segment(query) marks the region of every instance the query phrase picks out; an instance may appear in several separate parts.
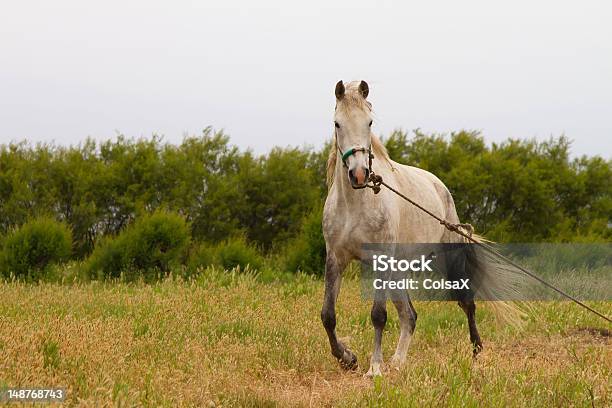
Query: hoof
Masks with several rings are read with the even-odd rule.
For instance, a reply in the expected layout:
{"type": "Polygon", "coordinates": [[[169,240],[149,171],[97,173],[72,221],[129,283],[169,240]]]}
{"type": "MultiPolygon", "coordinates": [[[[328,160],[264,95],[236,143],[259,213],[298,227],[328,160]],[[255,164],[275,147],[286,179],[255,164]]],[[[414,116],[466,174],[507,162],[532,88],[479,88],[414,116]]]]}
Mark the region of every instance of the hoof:
{"type": "Polygon", "coordinates": [[[342,368],[346,370],[356,370],[358,367],[357,358],[354,353],[352,353],[349,349],[345,349],[342,358],[339,359],[339,362],[342,368]]]}
{"type": "Polygon", "coordinates": [[[481,342],[477,342],[479,343],[474,344],[473,349],[473,358],[476,358],[479,353],[483,350],[483,346],[481,342]]]}
{"type": "Polygon", "coordinates": [[[389,368],[398,371],[402,370],[401,369],[405,364],[405,358],[403,359],[399,358],[394,355],[389,363],[389,368]]]}
{"type": "Polygon", "coordinates": [[[373,366],[375,365],[371,365],[367,373],[365,375],[364,373],[364,378],[371,378],[378,377],[382,377],[382,373],[379,365],[373,366]]]}

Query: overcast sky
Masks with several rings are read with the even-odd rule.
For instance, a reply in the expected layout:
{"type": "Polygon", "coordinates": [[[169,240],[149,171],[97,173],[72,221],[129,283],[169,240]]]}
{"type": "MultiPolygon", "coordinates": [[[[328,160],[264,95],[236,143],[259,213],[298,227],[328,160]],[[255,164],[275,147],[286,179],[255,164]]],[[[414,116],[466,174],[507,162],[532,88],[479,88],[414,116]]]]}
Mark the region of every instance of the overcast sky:
{"type": "Polygon", "coordinates": [[[564,134],[574,140],[573,153],[612,156],[612,9],[607,1],[379,1],[264,1],[260,0],[224,1],[20,1],[3,2],[0,18],[0,144],[14,140],[49,141],[75,145],[89,136],[102,140],[119,133],[135,137],[162,133],[169,142],[180,142],[186,133],[197,134],[208,125],[226,130],[235,144],[262,152],[275,145],[319,145],[332,134],[333,90],[336,80],[364,79],[370,83],[370,97],[376,113],[375,131],[386,135],[395,128],[442,132],[465,128],[482,130],[488,142],[514,137],[541,139],[564,134]]]}

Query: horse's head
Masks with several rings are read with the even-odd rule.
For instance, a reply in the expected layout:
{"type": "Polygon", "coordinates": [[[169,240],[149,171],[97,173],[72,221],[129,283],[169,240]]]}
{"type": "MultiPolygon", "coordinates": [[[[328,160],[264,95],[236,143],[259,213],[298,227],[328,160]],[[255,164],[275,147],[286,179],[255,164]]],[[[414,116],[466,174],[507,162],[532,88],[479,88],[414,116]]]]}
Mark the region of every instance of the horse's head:
{"type": "Polygon", "coordinates": [[[371,111],[371,105],[366,99],[369,92],[368,84],[364,81],[351,82],[346,85],[340,80],[335,86],[336,104],[334,119],[336,144],[348,173],[349,180],[353,188],[362,188],[366,186],[370,171],[370,160],[372,144],[371,131],[372,120],[371,111]]]}

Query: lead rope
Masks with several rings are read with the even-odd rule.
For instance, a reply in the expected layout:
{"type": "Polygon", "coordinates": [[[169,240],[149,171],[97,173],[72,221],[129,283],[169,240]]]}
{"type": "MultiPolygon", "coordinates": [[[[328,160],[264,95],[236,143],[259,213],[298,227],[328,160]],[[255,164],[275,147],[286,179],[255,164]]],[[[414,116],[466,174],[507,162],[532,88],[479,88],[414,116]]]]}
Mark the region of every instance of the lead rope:
{"type": "Polygon", "coordinates": [[[551,284],[527,269],[516,263],[490,246],[473,238],[471,225],[467,224],[454,224],[438,216],[418,203],[412,200],[386,183],[381,176],[371,172],[369,179],[371,184],[367,184],[367,187],[372,189],[375,194],[379,193],[382,186],[384,186],[406,201],[413,205],[430,216],[435,219],[448,230],[457,233],[488,252],[518,269],[527,275],[582,307],[607,321],[612,324],[612,320],[608,317],[567,293],[551,284]],[[465,233],[462,228],[469,230],[469,233],[465,233]]]}

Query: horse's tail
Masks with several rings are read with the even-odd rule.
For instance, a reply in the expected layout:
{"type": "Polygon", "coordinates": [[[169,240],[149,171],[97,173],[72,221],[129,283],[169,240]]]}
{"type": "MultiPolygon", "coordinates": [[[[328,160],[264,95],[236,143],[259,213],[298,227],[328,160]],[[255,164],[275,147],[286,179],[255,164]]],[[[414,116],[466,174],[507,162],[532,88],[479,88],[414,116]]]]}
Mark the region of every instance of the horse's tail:
{"type": "MultiPolygon", "coordinates": [[[[468,245],[466,253],[466,271],[470,277],[475,293],[475,298],[487,301],[498,321],[514,326],[520,326],[525,315],[515,300],[519,300],[519,289],[520,275],[518,271],[510,266],[502,263],[478,245],[468,245]]],[[[491,242],[476,234],[470,236],[478,242],[488,246],[491,242]]]]}

